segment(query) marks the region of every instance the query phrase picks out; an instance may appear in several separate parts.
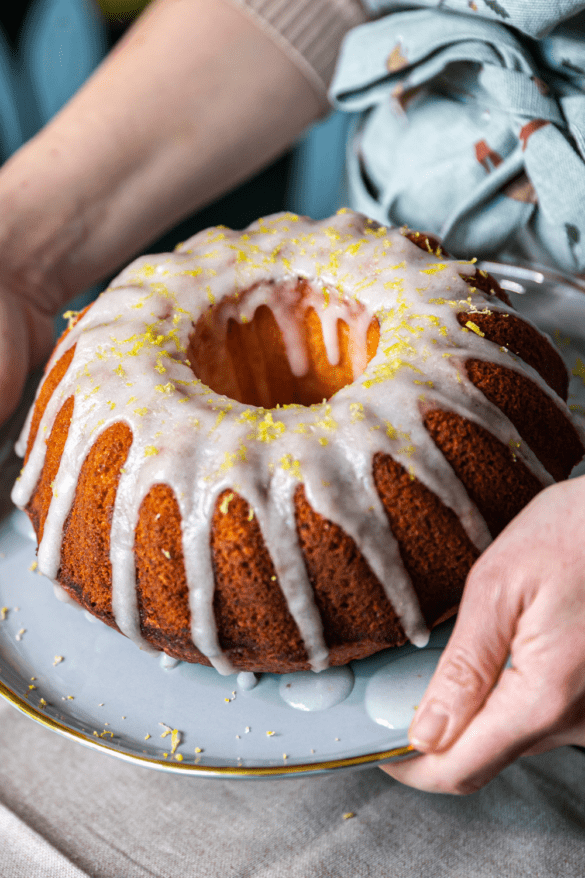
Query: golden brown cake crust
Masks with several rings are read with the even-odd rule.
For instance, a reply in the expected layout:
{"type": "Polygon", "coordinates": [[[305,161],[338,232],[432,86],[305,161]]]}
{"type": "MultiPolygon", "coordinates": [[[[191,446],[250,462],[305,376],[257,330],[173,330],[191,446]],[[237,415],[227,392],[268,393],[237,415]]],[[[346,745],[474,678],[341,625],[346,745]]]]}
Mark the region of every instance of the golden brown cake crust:
{"type": "MultiPolygon", "coordinates": [[[[237,670],[284,672],[310,668],[308,653],[279,585],[277,574],[252,506],[233,488],[218,495],[212,517],[210,544],[214,582],[213,609],[221,648],[237,670]]],[[[404,629],[382,586],[353,539],[341,527],[313,510],[301,483],[293,494],[296,531],[333,666],[406,642],[404,629]]],[[[371,462],[373,480],[427,624],[430,628],[456,612],[468,571],[479,553],[454,512],[408,470],[386,454],[375,453],[371,462]]],[[[131,427],[119,420],[100,434],[83,463],[72,507],[65,524],[58,582],[85,608],[116,629],[112,605],[112,569],[110,559],[110,531],[118,483],[133,442],[131,427]]],[[[135,537],[136,592],[142,636],[154,646],[181,660],[210,664],[193,642],[188,589],[183,556],[180,509],[171,487],[155,483],[141,503],[135,537]]],[[[482,514],[493,537],[542,489],[542,483],[516,455],[514,447],[507,447],[482,427],[453,412],[422,404],[424,426],[482,514]]],[[[565,479],[584,451],[578,434],[561,409],[529,377],[484,360],[467,359],[464,366],[473,385],[507,416],[531,450],[556,480],[565,479]]],[[[508,348],[536,370],[559,396],[566,397],[567,377],[561,358],[544,337],[516,315],[462,309],[456,317],[462,328],[469,325],[497,346],[508,348]]],[[[48,437],[45,463],[27,510],[41,540],[56,477],[74,410],[74,399],[70,396],[61,406],[48,437]]],[[[271,336],[275,346],[263,356],[267,363],[283,347],[277,325],[261,308],[257,327],[232,326],[232,360],[245,345],[250,360],[253,343],[267,348],[271,336]]],[[[73,344],[54,365],[40,392],[32,418],[27,454],[31,451],[45,409],[71,363],[76,348],[73,344]]],[[[314,312],[306,319],[306,332],[315,336],[312,371],[318,373],[318,357],[326,357],[319,321],[314,312]]],[[[503,300],[505,296],[491,277],[478,272],[465,278],[503,300]]],[[[424,235],[411,233],[416,245],[444,257],[440,244],[424,235]]],[[[350,354],[349,336],[340,329],[342,363],[346,369],[350,354]]],[[[375,320],[368,335],[368,358],[373,357],[379,334],[375,320]]],[[[199,354],[214,342],[203,326],[199,336],[199,354]]],[[[309,391],[319,397],[322,385],[309,391]]]]}

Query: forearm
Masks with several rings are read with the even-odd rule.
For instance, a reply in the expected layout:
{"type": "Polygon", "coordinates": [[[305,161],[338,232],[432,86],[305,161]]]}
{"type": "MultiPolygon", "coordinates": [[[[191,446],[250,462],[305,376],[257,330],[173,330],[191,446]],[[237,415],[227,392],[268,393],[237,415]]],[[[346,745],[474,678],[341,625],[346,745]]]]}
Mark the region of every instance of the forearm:
{"type": "Polygon", "coordinates": [[[242,13],[222,0],[159,0],[150,7],[82,89],[52,122],[6,163],[0,174],[0,252],[4,282],[42,310],[53,314],[69,297],[113,271],[176,221],[244,179],[282,152],[323,109],[314,90],[288,57],[242,13]]]}

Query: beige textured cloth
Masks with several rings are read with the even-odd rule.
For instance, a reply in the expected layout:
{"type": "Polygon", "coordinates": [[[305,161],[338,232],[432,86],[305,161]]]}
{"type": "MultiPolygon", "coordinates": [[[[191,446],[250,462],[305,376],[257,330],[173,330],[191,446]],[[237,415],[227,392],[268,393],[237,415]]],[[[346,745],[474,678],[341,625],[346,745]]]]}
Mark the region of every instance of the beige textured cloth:
{"type": "Polygon", "coordinates": [[[367,16],[359,0],[231,0],[251,17],[283,50],[299,68],[313,86],[323,102],[324,108],[328,106],[327,89],[331,80],[340,45],[345,34],[353,27],[365,21],[367,16]]]}
{"type": "Polygon", "coordinates": [[[88,749],[40,726],[0,701],[0,875],[5,878],[263,878],[483,878],[558,878],[582,878],[585,859],[585,754],[569,748],[519,761],[483,790],[468,798],[428,795],[399,785],[377,768],[311,778],[262,781],[240,781],[174,776],[130,764],[88,749]],[[342,819],[351,810],[355,817],[342,819]]]}

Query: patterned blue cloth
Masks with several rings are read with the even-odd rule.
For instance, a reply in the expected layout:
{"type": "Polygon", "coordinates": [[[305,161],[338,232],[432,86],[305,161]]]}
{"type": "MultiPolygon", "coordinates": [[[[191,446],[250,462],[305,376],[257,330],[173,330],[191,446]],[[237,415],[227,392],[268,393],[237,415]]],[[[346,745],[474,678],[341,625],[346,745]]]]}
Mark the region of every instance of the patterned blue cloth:
{"type": "Polygon", "coordinates": [[[353,115],[353,133],[348,151],[348,181],[351,205],[386,224],[411,226],[440,234],[451,253],[495,257],[514,251],[571,271],[585,271],[585,13],[585,2],[567,1],[529,3],[522,0],[446,0],[438,4],[429,0],[424,8],[405,10],[387,0],[370,0],[371,7],[384,15],[351,31],[344,42],[330,95],[336,107],[353,115]]]}

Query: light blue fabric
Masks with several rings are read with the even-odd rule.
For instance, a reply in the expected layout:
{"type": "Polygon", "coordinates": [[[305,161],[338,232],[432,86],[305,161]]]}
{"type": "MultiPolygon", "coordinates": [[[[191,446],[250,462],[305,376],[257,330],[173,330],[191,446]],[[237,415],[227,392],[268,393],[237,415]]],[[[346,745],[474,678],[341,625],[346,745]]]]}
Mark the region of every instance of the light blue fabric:
{"type": "Polygon", "coordinates": [[[86,0],[37,0],[32,5],[25,21],[17,53],[13,51],[0,32],[0,157],[3,161],[50,119],[84,82],[103,57],[108,47],[105,26],[96,6],[86,0]]]}
{"type": "MultiPolygon", "coordinates": [[[[575,16],[538,42],[519,35],[510,28],[474,13],[459,14],[445,9],[461,5],[452,1],[435,8],[394,11],[351,31],[344,42],[330,94],[337,108],[352,114],[353,134],[347,155],[350,202],[382,223],[409,226],[438,233],[452,253],[500,257],[516,240],[542,260],[572,271],[585,271],[585,16],[575,16]]],[[[528,33],[541,34],[572,11],[583,9],[584,2],[506,3],[510,21],[528,33]]],[[[489,3],[491,13],[499,4],[489,3]]]]}
{"type": "Polygon", "coordinates": [[[329,217],[346,202],[344,184],[345,146],[350,128],[350,118],[346,113],[332,112],[329,116],[311,127],[294,149],[285,199],[285,208],[295,213],[308,216],[317,220],[329,217]]]}

